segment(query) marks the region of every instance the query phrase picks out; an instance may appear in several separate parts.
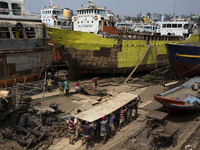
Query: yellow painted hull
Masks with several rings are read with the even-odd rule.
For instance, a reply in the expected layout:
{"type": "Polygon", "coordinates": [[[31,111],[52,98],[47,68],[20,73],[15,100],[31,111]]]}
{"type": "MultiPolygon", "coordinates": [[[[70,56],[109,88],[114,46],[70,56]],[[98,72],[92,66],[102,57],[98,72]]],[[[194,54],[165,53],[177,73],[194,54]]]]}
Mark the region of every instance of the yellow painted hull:
{"type": "Polygon", "coordinates": [[[145,56],[140,65],[137,69],[136,72],[153,70],[154,69],[168,65],[169,63],[167,51],[165,44],[168,43],[176,43],[195,42],[199,41],[199,34],[192,34],[188,39],[184,41],[154,40],[137,40],[119,39],[107,38],[101,37],[92,33],[74,31],[52,28],[47,28],[48,33],[59,51],[63,59],[67,63],[68,67],[72,74],[83,73],[81,74],[96,73],[130,73],[137,64],[141,58],[148,47],[148,43],[152,45],[148,52],[145,56]]]}

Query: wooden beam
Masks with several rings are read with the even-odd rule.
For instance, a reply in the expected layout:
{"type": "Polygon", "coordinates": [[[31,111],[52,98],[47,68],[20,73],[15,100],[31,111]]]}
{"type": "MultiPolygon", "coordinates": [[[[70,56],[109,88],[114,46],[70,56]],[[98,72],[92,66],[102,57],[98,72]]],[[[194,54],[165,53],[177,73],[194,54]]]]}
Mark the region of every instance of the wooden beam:
{"type": "Polygon", "coordinates": [[[139,65],[146,55],[151,46],[150,44],[148,47],[141,58],[137,64],[134,68],[133,71],[132,71],[124,82],[124,83],[128,83],[127,82],[132,75],[138,67],[139,65]]]}

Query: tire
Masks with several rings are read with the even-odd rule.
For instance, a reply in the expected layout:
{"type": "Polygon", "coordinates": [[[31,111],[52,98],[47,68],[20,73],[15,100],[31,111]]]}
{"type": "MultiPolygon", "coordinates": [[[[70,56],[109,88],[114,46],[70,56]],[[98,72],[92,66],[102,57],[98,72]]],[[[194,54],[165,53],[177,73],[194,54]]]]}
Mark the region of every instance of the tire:
{"type": "Polygon", "coordinates": [[[23,30],[23,26],[20,22],[16,24],[15,27],[16,31],[22,32],[23,30]]]}

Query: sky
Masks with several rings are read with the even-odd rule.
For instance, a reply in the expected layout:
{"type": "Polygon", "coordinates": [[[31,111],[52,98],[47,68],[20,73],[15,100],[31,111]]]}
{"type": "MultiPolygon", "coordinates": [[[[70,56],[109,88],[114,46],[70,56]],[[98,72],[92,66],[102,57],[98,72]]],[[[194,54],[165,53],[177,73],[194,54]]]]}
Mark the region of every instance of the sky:
{"type": "MultiPolygon", "coordinates": [[[[176,15],[180,15],[183,14],[188,15],[191,13],[199,13],[200,11],[200,0],[94,0],[95,4],[101,7],[105,7],[109,10],[115,14],[119,14],[120,16],[124,16],[124,15],[128,16],[135,17],[141,12],[142,14],[146,14],[147,12],[154,13],[169,14],[173,14],[174,10],[176,15]]],[[[53,4],[54,6],[59,5],[60,8],[68,8],[72,9],[75,13],[77,8],[78,8],[82,5],[86,7],[88,6],[88,0],[53,0],[53,4]]],[[[36,13],[40,13],[40,10],[44,8],[44,6],[49,6],[49,4],[50,0],[25,0],[25,4],[27,11],[36,13]]]]}

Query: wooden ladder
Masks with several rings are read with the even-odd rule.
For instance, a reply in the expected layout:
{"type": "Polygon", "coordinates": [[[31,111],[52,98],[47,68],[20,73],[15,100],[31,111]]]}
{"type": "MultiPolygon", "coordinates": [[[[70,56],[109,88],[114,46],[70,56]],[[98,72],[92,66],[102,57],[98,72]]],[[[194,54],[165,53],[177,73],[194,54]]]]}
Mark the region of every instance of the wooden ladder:
{"type": "Polygon", "coordinates": [[[133,71],[132,71],[124,82],[124,83],[128,83],[127,82],[132,75],[138,67],[139,65],[146,55],[151,46],[150,43],[148,47],[141,58],[137,64],[134,68],[133,71]]]}

